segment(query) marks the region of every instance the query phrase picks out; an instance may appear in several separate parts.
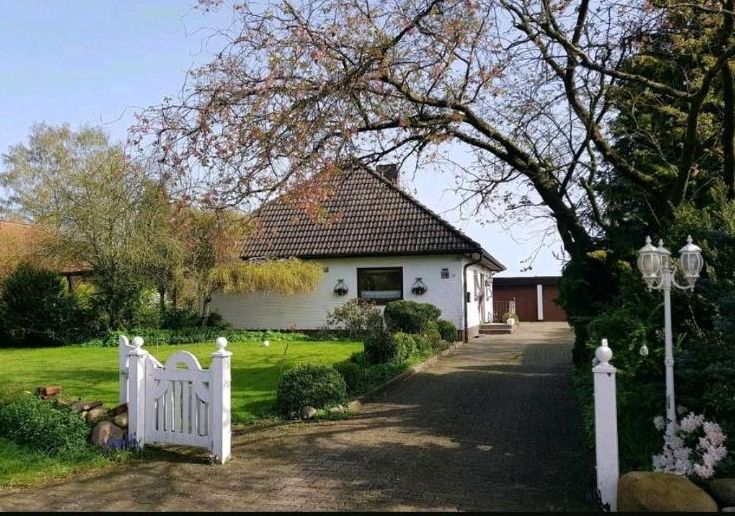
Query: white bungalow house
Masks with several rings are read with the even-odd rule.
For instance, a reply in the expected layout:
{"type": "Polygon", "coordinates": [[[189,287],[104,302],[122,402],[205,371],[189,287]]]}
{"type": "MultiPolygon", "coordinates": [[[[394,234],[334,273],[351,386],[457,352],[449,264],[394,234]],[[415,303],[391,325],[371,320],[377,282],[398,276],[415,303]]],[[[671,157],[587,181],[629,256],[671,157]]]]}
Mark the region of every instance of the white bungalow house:
{"type": "Polygon", "coordinates": [[[327,312],[357,296],[383,306],[390,301],[403,299],[434,304],[442,311],[442,317],[453,322],[466,339],[478,334],[481,324],[492,320],[492,275],[506,268],[476,242],[452,226],[404,191],[397,185],[398,171],[396,166],[379,166],[377,171],[362,169],[345,172],[331,182],[331,193],[321,205],[322,221],[308,215],[285,196],[263,206],[258,214],[259,230],[248,238],[242,250],[244,260],[268,257],[292,257],[317,261],[324,267],[324,274],[316,290],[309,294],[286,296],[277,294],[215,295],[211,307],[236,329],[282,329],[315,330],[325,325],[327,312]]]}

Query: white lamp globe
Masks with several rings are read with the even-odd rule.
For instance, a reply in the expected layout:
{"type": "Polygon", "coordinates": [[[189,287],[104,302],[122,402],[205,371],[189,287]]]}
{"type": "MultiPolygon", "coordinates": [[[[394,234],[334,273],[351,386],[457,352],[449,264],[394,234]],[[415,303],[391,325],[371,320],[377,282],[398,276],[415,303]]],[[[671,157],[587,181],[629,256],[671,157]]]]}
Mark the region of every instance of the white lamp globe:
{"type": "Polygon", "coordinates": [[[687,244],[680,249],[680,261],[683,273],[690,286],[693,286],[696,281],[699,277],[704,264],[702,256],[701,248],[692,243],[692,239],[690,234],[687,239],[687,244]]]}
{"type": "Polygon", "coordinates": [[[645,245],[638,251],[638,259],[637,264],[645,282],[650,288],[653,284],[655,280],[659,275],[662,267],[662,260],[658,249],[652,245],[650,236],[647,236],[645,245]]]}

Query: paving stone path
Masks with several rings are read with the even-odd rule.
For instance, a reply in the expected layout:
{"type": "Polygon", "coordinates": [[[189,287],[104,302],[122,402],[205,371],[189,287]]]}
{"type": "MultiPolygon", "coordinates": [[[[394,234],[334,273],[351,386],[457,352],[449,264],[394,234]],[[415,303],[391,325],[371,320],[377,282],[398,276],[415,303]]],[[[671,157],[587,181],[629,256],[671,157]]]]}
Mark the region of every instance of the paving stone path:
{"type": "Polygon", "coordinates": [[[580,446],[578,417],[571,385],[571,332],[565,324],[526,323],[514,335],[477,338],[431,368],[394,385],[349,420],[315,423],[302,423],[257,430],[239,429],[233,439],[233,460],[224,466],[207,465],[199,452],[171,453],[170,458],[119,466],[71,478],[43,487],[0,493],[0,510],[44,511],[53,510],[77,511],[202,510],[210,511],[319,510],[481,510],[490,511],[590,509],[585,499],[591,485],[590,459],[580,446]]]}

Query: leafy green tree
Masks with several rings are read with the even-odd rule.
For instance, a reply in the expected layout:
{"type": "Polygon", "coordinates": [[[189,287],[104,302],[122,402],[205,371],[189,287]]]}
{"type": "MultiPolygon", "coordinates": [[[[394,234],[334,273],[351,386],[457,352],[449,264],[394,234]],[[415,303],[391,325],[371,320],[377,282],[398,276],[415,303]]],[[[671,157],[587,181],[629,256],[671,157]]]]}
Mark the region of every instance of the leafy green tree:
{"type": "Polygon", "coordinates": [[[130,160],[121,146],[112,144],[102,130],[88,126],[74,132],[67,126],[56,127],[40,124],[33,127],[28,143],[12,146],[4,156],[5,168],[0,175],[0,183],[9,192],[5,209],[36,223],[51,236],[43,242],[46,254],[57,257],[64,263],[91,270],[98,288],[94,298],[107,316],[107,325],[118,328],[130,321],[140,302],[140,292],[145,280],[145,271],[156,251],[152,244],[157,241],[159,233],[151,228],[147,217],[152,196],[148,194],[153,186],[142,169],[130,160]]]}

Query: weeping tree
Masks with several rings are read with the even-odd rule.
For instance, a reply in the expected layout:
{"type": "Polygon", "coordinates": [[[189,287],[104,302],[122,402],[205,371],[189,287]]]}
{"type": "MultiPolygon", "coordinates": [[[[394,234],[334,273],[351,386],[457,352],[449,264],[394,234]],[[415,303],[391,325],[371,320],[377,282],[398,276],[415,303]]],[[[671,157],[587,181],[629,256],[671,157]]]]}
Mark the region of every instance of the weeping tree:
{"type": "Polygon", "coordinates": [[[297,259],[275,260],[242,261],[238,255],[244,240],[253,226],[252,219],[233,209],[208,210],[189,206],[179,208],[175,219],[179,234],[187,247],[186,257],[177,281],[183,290],[193,293],[201,323],[206,324],[209,318],[212,299],[215,292],[220,291],[226,294],[248,294],[262,292],[274,292],[287,295],[312,292],[316,287],[322,275],[322,267],[316,263],[303,261],[297,259]]]}

